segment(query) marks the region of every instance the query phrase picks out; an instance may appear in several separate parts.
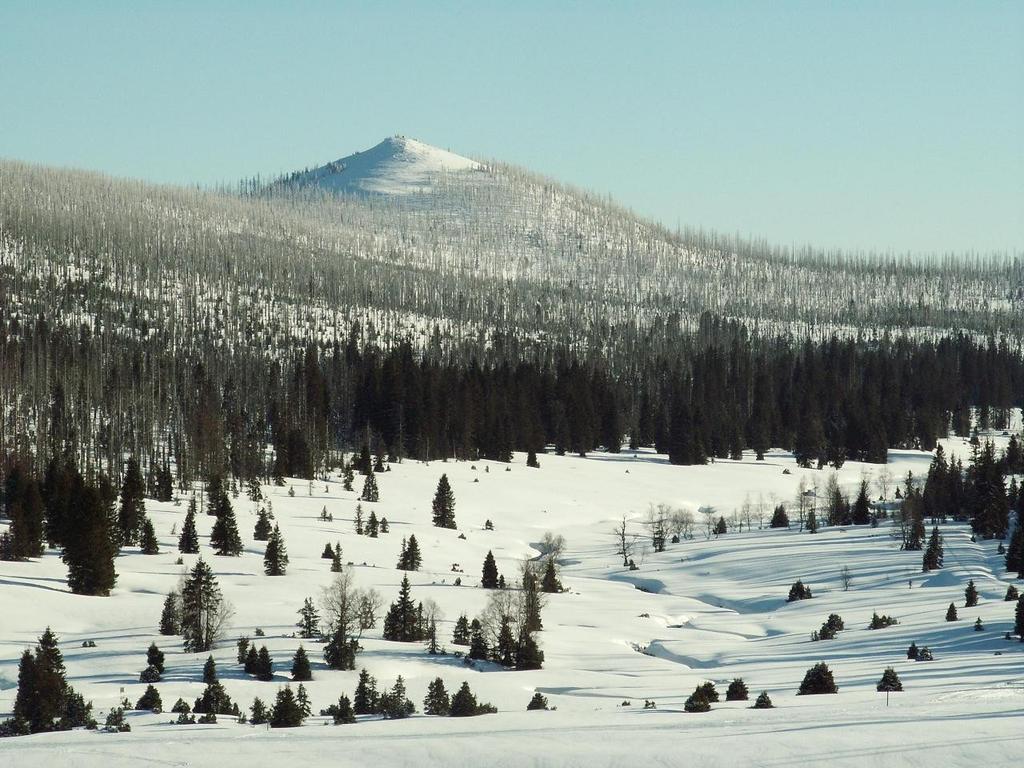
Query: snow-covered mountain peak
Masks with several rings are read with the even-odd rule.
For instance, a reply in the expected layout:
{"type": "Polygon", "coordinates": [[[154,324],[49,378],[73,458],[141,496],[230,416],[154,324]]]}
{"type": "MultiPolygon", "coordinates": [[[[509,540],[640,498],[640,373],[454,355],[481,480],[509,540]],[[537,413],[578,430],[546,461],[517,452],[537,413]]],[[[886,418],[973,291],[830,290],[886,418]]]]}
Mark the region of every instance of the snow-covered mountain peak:
{"type": "Polygon", "coordinates": [[[296,176],[290,182],[302,185],[314,185],[339,193],[399,195],[430,191],[433,180],[441,174],[458,173],[480,170],[482,166],[473,160],[405,136],[393,136],[384,140],[370,149],[350,155],[296,176]]]}

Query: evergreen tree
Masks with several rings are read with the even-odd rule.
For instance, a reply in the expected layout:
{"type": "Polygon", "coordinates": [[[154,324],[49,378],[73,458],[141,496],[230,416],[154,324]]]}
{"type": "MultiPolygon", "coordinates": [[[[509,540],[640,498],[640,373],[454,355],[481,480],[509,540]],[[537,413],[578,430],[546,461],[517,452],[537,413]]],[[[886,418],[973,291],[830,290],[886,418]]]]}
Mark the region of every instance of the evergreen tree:
{"type": "Polygon", "coordinates": [[[377,538],[379,531],[379,523],[375,513],[372,509],[367,519],[367,523],[365,529],[366,535],[372,538],[377,538]]]}
{"type": "Polygon", "coordinates": [[[359,715],[366,714],[374,714],[377,710],[377,706],[378,696],[376,688],[376,681],[364,668],[360,672],[353,699],[353,707],[355,714],[359,715]]]}
{"type": "Polygon", "coordinates": [[[868,484],[866,479],[861,481],[857,497],[851,511],[852,523],[856,525],[865,525],[870,523],[871,517],[870,504],[868,498],[868,484]]]}
{"type": "Polygon", "coordinates": [[[339,697],[338,704],[331,707],[323,713],[332,716],[335,725],[348,724],[356,723],[355,714],[350,699],[344,694],[339,697]]]}
{"type": "Polygon", "coordinates": [[[173,592],[168,594],[164,602],[160,620],[159,629],[160,634],[165,635],[177,635],[181,630],[181,618],[180,599],[177,593],[173,592]]]}
{"type": "Polygon", "coordinates": [[[359,535],[364,535],[364,530],[363,523],[364,523],[362,506],[358,503],[355,510],[354,520],[355,532],[359,535]]]}
{"type": "Polygon", "coordinates": [[[979,597],[978,591],[974,584],[973,580],[969,580],[967,587],[965,589],[965,607],[973,607],[977,606],[979,597]]]}
{"type": "Polygon", "coordinates": [[[916,661],[918,659],[919,651],[918,647],[916,646],[916,642],[912,642],[907,651],[907,656],[908,660],[912,660],[916,661]]]}
{"type": "Polygon", "coordinates": [[[333,560],[335,556],[333,545],[329,542],[325,544],[325,547],[321,555],[321,559],[328,559],[333,560]]]}
{"type": "Polygon", "coordinates": [[[253,537],[255,541],[268,541],[272,532],[272,527],[269,515],[266,509],[261,507],[258,512],[257,521],[254,527],[253,537]]]}
{"type": "Polygon", "coordinates": [[[726,694],[726,701],[744,701],[748,700],[748,690],[746,685],[741,678],[735,678],[728,686],[726,694]]]}
{"type": "Polygon", "coordinates": [[[452,641],[454,645],[467,646],[470,644],[470,636],[469,623],[465,614],[461,614],[455,624],[452,641]]]}
{"type": "Polygon", "coordinates": [[[250,711],[251,711],[250,722],[253,725],[261,725],[269,722],[271,714],[262,700],[257,697],[253,701],[250,711]]]}
{"type": "Polygon", "coordinates": [[[463,682],[459,690],[451,699],[450,710],[449,714],[453,717],[458,717],[473,716],[478,714],[478,703],[467,682],[463,682]]]}
{"type": "Polygon", "coordinates": [[[215,661],[212,655],[210,655],[204,664],[203,673],[203,682],[209,684],[217,682],[218,680],[215,661]]]}
{"type": "Polygon", "coordinates": [[[289,560],[284,541],[277,524],[274,528],[266,547],[264,558],[264,570],[266,575],[271,576],[281,576],[285,575],[289,560]]]}
{"type": "Polygon", "coordinates": [[[298,612],[300,618],[297,624],[301,638],[308,639],[319,636],[320,616],[311,597],[305,598],[302,608],[298,612]]]}
{"type": "Polygon", "coordinates": [[[498,587],[498,572],[495,559],[492,552],[489,550],[483,562],[481,585],[484,588],[493,589],[498,587]]]}
{"type": "Polygon", "coordinates": [[[757,698],[752,708],[755,709],[765,709],[774,708],[774,706],[767,692],[768,691],[762,691],[757,698]]]}
{"type": "Polygon", "coordinates": [[[3,534],[7,539],[7,543],[0,552],[0,560],[18,560],[39,557],[43,554],[44,514],[44,505],[39,484],[20,463],[16,463],[9,469],[1,497],[3,502],[0,508],[11,522],[9,529],[3,534]]]}
{"type": "Polygon", "coordinates": [[[948,622],[954,622],[958,620],[958,616],[956,607],[954,603],[950,603],[945,616],[945,620],[948,622]]]}
{"type": "Polygon", "coordinates": [[[542,602],[536,579],[530,567],[525,567],[522,578],[522,589],[520,597],[520,609],[522,616],[522,625],[525,632],[532,633],[543,629],[541,616],[542,602]]]}
{"type": "Polygon", "coordinates": [[[804,585],[801,579],[799,580],[792,585],[786,602],[792,602],[812,598],[812,594],[810,588],[804,585]]]}
{"type": "Polygon", "coordinates": [[[111,540],[108,516],[104,511],[99,493],[94,487],[86,485],[81,490],[75,515],[65,524],[67,532],[62,557],[68,568],[68,585],[75,594],[108,596],[115,585],[117,578],[114,566],[115,549],[111,540]]]}
{"type": "Polygon", "coordinates": [[[138,540],[144,514],[144,483],[138,463],[133,456],[128,460],[126,472],[121,488],[118,520],[121,542],[125,545],[134,545],[138,540]]]}
{"type": "Polygon", "coordinates": [[[779,504],[774,509],[770,524],[770,528],[789,528],[789,519],[783,504],[779,504]]]}
{"type": "Polygon", "coordinates": [[[222,493],[220,497],[221,502],[218,506],[217,518],[211,532],[210,542],[214,549],[216,554],[222,556],[241,556],[243,549],[234,513],[227,495],[222,493]]]}
{"type": "Polygon", "coordinates": [[[148,516],[144,516],[141,528],[140,541],[141,552],[145,555],[155,555],[160,553],[158,542],[153,525],[148,516]]]}
{"type": "Polygon", "coordinates": [[[895,670],[891,667],[887,667],[884,672],[876,687],[877,692],[901,692],[903,689],[902,684],[895,670]]]}
{"type": "Polygon", "coordinates": [[[241,636],[236,643],[236,659],[238,664],[245,664],[251,647],[249,639],[247,636],[241,636]]]}
{"type": "Polygon", "coordinates": [[[255,670],[255,675],[258,680],[266,682],[273,680],[273,661],[266,646],[264,644],[257,653],[257,662],[255,670]]]}
{"type": "Polygon", "coordinates": [[[159,713],[162,711],[162,701],[158,691],[153,685],[148,685],[144,693],[139,699],[135,707],[136,710],[147,710],[159,713]]]}
{"type": "Polygon", "coordinates": [[[439,676],[428,685],[427,694],[423,703],[424,714],[428,715],[443,716],[448,716],[450,713],[451,702],[443,681],[439,676]]]}
{"type": "Polygon", "coordinates": [[[821,662],[812,667],[807,671],[796,695],[834,694],[838,692],[838,687],[835,682],[831,671],[825,663],[821,662]]]}
{"type": "Polygon", "coordinates": [[[283,689],[279,689],[270,718],[270,724],[272,728],[288,728],[301,726],[304,719],[302,709],[290,687],[286,685],[283,689]]]}
{"type": "Polygon", "coordinates": [[[366,502],[375,502],[379,501],[379,492],[375,475],[372,470],[366,475],[362,491],[359,499],[366,502]]]}
{"type": "Polygon", "coordinates": [[[399,674],[392,689],[382,694],[378,702],[378,709],[385,719],[400,719],[408,717],[415,712],[415,705],[408,699],[403,678],[399,674]]]}
{"type": "Polygon", "coordinates": [[[303,716],[303,718],[311,716],[312,708],[308,693],[304,685],[300,682],[296,694],[296,701],[303,716]]]}
{"type": "Polygon", "coordinates": [[[256,676],[260,670],[259,653],[255,646],[256,645],[249,645],[246,654],[244,664],[244,673],[256,676]]]}
{"type": "Polygon", "coordinates": [[[455,516],[455,504],[454,495],[446,474],[442,474],[440,479],[432,502],[433,524],[438,527],[452,529],[456,529],[455,516]]]}
{"type": "Polygon", "coordinates": [[[1014,601],[1018,599],[1019,595],[1018,591],[1014,585],[1009,585],[1006,592],[1004,597],[1004,601],[1014,601]]]}
{"type": "Polygon", "coordinates": [[[942,537],[937,526],[934,526],[923,556],[923,573],[943,568],[944,555],[942,537]]]}
{"type": "Polygon", "coordinates": [[[225,604],[212,570],[203,560],[199,560],[193,568],[183,585],[181,595],[181,621],[180,625],[186,651],[195,653],[209,651],[217,640],[226,618],[225,604]]]}
{"type": "Polygon", "coordinates": [[[553,557],[549,557],[546,562],[544,575],[541,584],[541,590],[546,593],[560,593],[562,590],[562,586],[558,578],[553,557]]]}
{"type": "Polygon", "coordinates": [[[808,513],[806,524],[805,527],[809,534],[816,534],[818,530],[818,524],[815,511],[812,507],[808,513]]]}
{"type": "Polygon", "coordinates": [[[527,711],[544,710],[548,710],[548,699],[537,690],[527,705],[527,711]]]}
{"type": "Polygon", "coordinates": [[[534,670],[543,668],[544,654],[539,648],[532,634],[524,629],[520,631],[519,639],[515,651],[515,668],[518,670],[534,670]]]}
{"type": "Polygon", "coordinates": [[[470,626],[470,649],[468,655],[470,659],[479,660],[486,660],[489,656],[489,648],[484,634],[482,625],[478,619],[473,619],[470,626]]]}
{"type": "Polygon", "coordinates": [[[1015,620],[1014,633],[1020,637],[1022,642],[1024,642],[1024,596],[1019,596],[1015,610],[1015,620]]]}
{"type": "MultiPolygon", "coordinates": [[[[1024,526],[1021,522],[1024,518],[1018,511],[1018,518],[1012,534],[1010,540],[1006,553],[1006,558],[1005,563],[1007,572],[1018,572],[1018,578],[1024,578],[1024,526]]],[[[1019,494],[1024,499],[1024,491],[1019,494]]]]}
{"type": "Polygon", "coordinates": [[[307,681],[312,680],[312,674],[309,660],[306,653],[301,645],[300,645],[294,657],[291,672],[293,681],[307,681]]]}
{"type": "Polygon", "coordinates": [[[163,674],[165,667],[165,655],[158,647],[155,643],[152,643],[147,650],[147,665],[152,666],[161,674],[163,674]]]}
{"type": "Polygon", "coordinates": [[[178,551],[184,554],[195,554],[199,552],[199,541],[196,526],[196,503],[194,497],[190,501],[189,506],[178,542],[178,551]]]}
{"type": "Polygon", "coordinates": [[[332,573],[342,573],[342,550],[339,543],[337,543],[334,552],[330,569],[332,573]]]}
{"type": "Polygon", "coordinates": [[[414,642],[423,640],[425,632],[420,629],[418,618],[418,612],[411,598],[411,588],[407,576],[403,576],[398,598],[389,608],[384,620],[383,639],[402,642],[414,642]]]}

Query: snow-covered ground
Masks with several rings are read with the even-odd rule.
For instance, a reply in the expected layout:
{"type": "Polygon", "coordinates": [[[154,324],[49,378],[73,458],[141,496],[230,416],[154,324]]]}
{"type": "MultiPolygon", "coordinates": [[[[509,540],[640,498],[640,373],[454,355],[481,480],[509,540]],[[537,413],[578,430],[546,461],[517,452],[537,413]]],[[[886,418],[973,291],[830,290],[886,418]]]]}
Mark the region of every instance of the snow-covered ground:
{"type": "MultiPolygon", "coordinates": [[[[410,574],[414,600],[434,599],[445,613],[440,635],[450,651],[452,625],[462,612],[473,618],[486,604],[487,592],[478,586],[482,561],[490,549],[510,582],[546,531],[562,534],[568,542],[560,577],[569,591],[548,597],[539,640],[546,657],[543,670],[517,673],[486,664],[471,669],[452,656],[429,656],[422,645],[385,642],[379,628],[368,633],[356,662],[388,687],[400,673],[419,709],[429,681],[440,675],[451,691],[467,680],[480,700],[496,704],[499,714],[467,719],[425,717],[330,728],[316,715],[301,729],[270,731],[221,719],[216,726],[171,727],[172,715],[130,714],[131,734],[76,732],[0,740],[0,766],[115,766],[140,764],[246,766],[312,761],[343,765],[808,765],[1007,765],[1017,760],[1024,692],[1023,645],[1003,638],[1013,625],[1013,604],[1002,601],[1008,582],[995,542],[973,542],[965,525],[944,525],[946,568],[930,576],[920,574],[921,552],[901,552],[888,526],[824,528],[817,534],[759,528],[757,506],[763,502],[765,526],[779,500],[791,511],[801,477],[823,488],[829,471],[802,470],[783,452],[697,467],[676,467],[650,452],[580,457],[541,455],[541,469],[529,469],[519,453],[511,464],[406,461],[379,475],[380,502],[362,506],[388,518],[392,530],[376,539],[356,535],[352,523],[358,492],[343,492],[341,482],[288,481],[295,492],[267,486],[292,561],[286,577],[263,576],[263,542],[253,542],[254,506],[244,495],[233,501],[247,551],[241,558],[213,557],[206,541],[213,519],[199,515],[202,550],[236,612],[228,639],[214,651],[222,681],[233,699],[246,707],[256,696],[272,702],[301,640],[294,636],[297,609],[331,580],[328,561],[320,557],[326,543],[339,541],[359,587],[375,587],[390,604],[404,573],[394,570],[402,538],[415,532],[423,554],[422,571],[410,574]],[[693,538],[656,555],[642,537],[635,572],[622,567],[610,529],[625,514],[638,534],[649,504],[662,502],[695,511],[710,504],[727,518],[750,502],[754,528],[707,539],[698,513],[693,538]],[[699,682],[713,679],[721,690],[736,675],[745,678],[752,696],[767,689],[777,708],[765,712],[722,701],[707,714],[685,714],[681,705],[699,682]],[[235,663],[234,638],[260,627],[276,664],[274,682],[253,681],[235,663]],[[456,498],[457,532],[432,528],[430,504],[440,474],[448,473],[456,498]],[[818,660],[829,663],[840,689],[837,696],[795,697],[805,670],[818,660]],[[811,642],[808,635],[832,613],[840,613],[847,627],[834,641],[811,642]],[[886,666],[896,667],[906,690],[886,700],[874,686],[886,666]],[[788,586],[799,577],[813,589],[814,599],[786,604],[788,586]],[[901,623],[876,632],[865,629],[873,611],[894,615],[901,623]],[[544,692],[555,712],[524,712],[533,691],[544,692]],[[934,650],[933,662],[907,661],[910,641],[934,650]],[[973,579],[982,597],[977,608],[962,608],[967,579],[973,579]],[[960,622],[944,621],[950,601],[960,606],[960,622]],[[840,573],[847,566],[853,584],[844,592],[840,573]],[[334,522],[318,519],[325,506],[334,522]],[[978,616],[986,631],[973,631],[978,616]]],[[[163,599],[198,556],[177,565],[176,541],[187,505],[146,502],[164,551],[152,557],[131,550],[117,559],[118,585],[110,598],[79,597],[67,592],[64,566],[53,551],[34,563],[0,563],[0,718],[13,707],[19,656],[49,624],[60,637],[71,684],[94,703],[99,720],[123,695],[134,703],[146,686],[137,681],[151,641],[167,653],[165,679],[157,685],[165,706],[201,694],[204,654],[182,653],[180,640],[156,633],[163,599]]],[[[326,670],[319,644],[303,641],[314,663],[314,680],[307,684],[315,712],[354,690],[357,673],[326,670]]],[[[923,477],[931,455],[895,450],[886,469],[898,483],[909,470],[923,477]]],[[[873,497],[881,467],[847,463],[838,478],[851,494],[865,473],[871,474],[873,497]]],[[[946,451],[966,453],[964,441],[950,439],[946,451]]]]}

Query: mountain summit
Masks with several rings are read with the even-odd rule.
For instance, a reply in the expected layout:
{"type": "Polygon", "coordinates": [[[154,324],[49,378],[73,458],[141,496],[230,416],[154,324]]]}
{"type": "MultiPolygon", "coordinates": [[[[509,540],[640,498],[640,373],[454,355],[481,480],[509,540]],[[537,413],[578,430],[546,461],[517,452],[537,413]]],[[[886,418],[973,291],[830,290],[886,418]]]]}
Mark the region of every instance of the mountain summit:
{"type": "Polygon", "coordinates": [[[482,170],[482,166],[473,160],[404,136],[394,136],[386,139],[370,149],[347,156],[311,170],[296,174],[287,180],[288,184],[320,187],[337,193],[363,195],[369,194],[396,195],[429,192],[434,179],[443,174],[482,170]]]}

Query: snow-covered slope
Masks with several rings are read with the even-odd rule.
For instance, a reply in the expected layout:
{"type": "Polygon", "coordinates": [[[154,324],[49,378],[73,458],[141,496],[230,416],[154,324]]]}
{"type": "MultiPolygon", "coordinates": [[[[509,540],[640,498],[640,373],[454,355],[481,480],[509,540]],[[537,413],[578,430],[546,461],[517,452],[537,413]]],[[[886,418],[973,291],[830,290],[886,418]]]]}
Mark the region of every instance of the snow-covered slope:
{"type": "MultiPolygon", "coordinates": [[[[343,491],[337,476],[328,483],[288,480],[294,490],[265,486],[292,559],[286,577],[263,576],[263,543],[252,541],[253,505],[243,495],[233,501],[247,550],[240,558],[213,557],[207,539],[213,518],[199,515],[201,549],[236,611],[229,638],[214,651],[223,683],[236,702],[269,701],[288,680],[291,656],[303,641],[313,663],[314,680],[307,684],[315,712],[354,690],[357,673],[327,670],[320,644],[295,638],[296,610],[333,578],[321,553],[325,543],[339,541],[357,586],[377,588],[387,603],[394,599],[403,573],[394,569],[402,538],[415,533],[423,553],[423,568],[410,576],[414,600],[434,599],[444,613],[439,633],[448,649],[455,619],[479,614],[489,594],[478,586],[481,562],[489,550],[509,580],[547,530],[567,537],[561,577],[568,591],[549,597],[538,639],[546,655],[543,670],[515,673],[484,662],[469,667],[452,655],[429,656],[422,644],[383,641],[379,626],[365,637],[357,662],[388,687],[400,673],[418,707],[430,681],[439,675],[451,691],[466,679],[480,699],[497,705],[499,714],[462,721],[418,716],[406,721],[363,720],[353,726],[320,727],[327,718],[311,717],[304,728],[283,732],[238,725],[226,716],[215,726],[170,727],[171,714],[130,713],[131,734],[57,734],[0,740],[0,766],[56,765],[109,768],[158,757],[162,764],[238,766],[329,761],[332,765],[565,766],[680,765],[680,749],[698,765],[861,765],[874,758],[887,766],[1005,765],[1018,748],[1019,714],[1024,704],[1020,667],[1024,645],[1003,638],[1013,626],[1013,603],[1002,601],[1009,581],[994,541],[972,542],[965,524],[945,524],[946,566],[928,577],[920,574],[921,552],[901,552],[887,525],[825,528],[816,534],[758,528],[758,507],[769,517],[775,502],[792,502],[801,479],[822,486],[828,473],[796,468],[790,455],[775,450],[764,460],[721,461],[702,467],[676,467],[650,452],[541,457],[541,469],[529,469],[520,454],[510,463],[406,462],[378,475],[380,502],[362,505],[391,521],[391,531],[373,540],[352,530],[357,493],[343,491]],[[753,529],[707,539],[698,526],[694,539],[652,553],[641,519],[650,502],[688,509],[710,504],[727,517],[751,502],[753,529]],[[713,679],[721,690],[736,675],[744,677],[753,695],[767,689],[778,709],[753,711],[747,702],[720,702],[706,715],[684,714],[683,701],[698,683],[713,679]],[[233,637],[254,635],[258,626],[275,662],[274,682],[256,682],[236,664],[233,637]],[[432,527],[430,501],[442,471],[449,476],[455,494],[457,531],[432,527]],[[821,659],[830,665],[840,688],[838,696],[795,696],[805,669],[821,659]],[[635,572],[621,567],[610,529],[624,514],[641,539],[635,572]],[[905,686],[888,708],[874,685],[885,667],[895,667],[905,686]],[[811,642],[808,636],[834,611],[847,625],[834,641],[811,642]],[[813,589],[814,599],[786,604],[787,588],[799,577],[813,589]],[[932,662],[908,662],[905,651],[911,640],[936,652],[932,662]],[[542,691],[558,712],[524,712],[533,691],[542,691]],[[872,611],[895,615],[901,623],[883,630],[867,630],[872,611]],[[962,608],[966,581],[973,578],[982,598],[976,608],[962,608]],[[926,721],[947,723],[948,737],[918,727],[926,721]],[[950,601],[961,607],[960,622],[943,620],[950,601]],[[851,588],[843,590],[841,567],[851,570],[851,588]]],[[[184,653],[179,639],[155,631],[164,596],[198,557],[176,564],[175,540],[187,505],[146,501],[164,551],[151,557],[129,548],[117,561],[118,587],[109,599],[71,596],[56,552],[28,563],[0,563],[0,718],[12,708],[20,653],[50,624],[61,638],[70,682],[95,703],[99,718],[123,696],[134,702],[146,686],[137,681],[150,641],[167,652],[165,679],[157,685],[165,705],[201,694],[204,654],[184,653]]],[[[927,470],[929,453],[893,451],[887,471],[895,478],[927,470]]],[[[850,462],[838,474],[844,489],[853,491],[864,472],[880,478],[880,468],[850,462]]],[[[946,453],[967,453],[965,442],[950,439],[946,453]]]]}
{"type": "Polygon", "coordinates": [[[353,154],[290,178],[287,183],[299,186],[317,186],[336,193],[400,195],[428,192],[441,176],[448,174],[464,174],[483,169],[477,162],[456,154],[404,136],[394,136],[386,139],[370,149],[353,154]]]}

